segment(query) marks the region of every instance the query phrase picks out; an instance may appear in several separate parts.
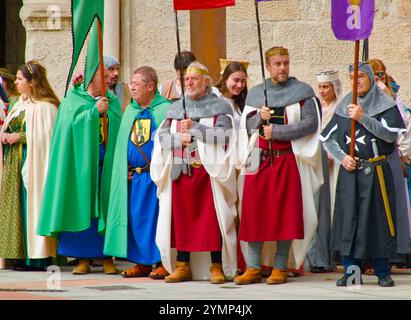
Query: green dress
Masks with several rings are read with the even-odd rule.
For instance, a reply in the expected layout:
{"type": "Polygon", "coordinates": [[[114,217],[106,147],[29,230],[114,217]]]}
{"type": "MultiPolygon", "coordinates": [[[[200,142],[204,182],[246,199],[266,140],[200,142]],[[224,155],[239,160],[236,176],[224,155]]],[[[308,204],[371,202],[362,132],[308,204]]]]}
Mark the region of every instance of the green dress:
{"type": "Polygon", "coordinates": [[[10,112],[12,108],[19,100],[20,96],[11,96],[13,97],[9,97],[8,111],[10,112]]]}
{"type": "Polygon", "coordinates": [[[24,229],[22,216],[21,212],[24,205],[21,201],[21,194],[22,184],[21,171],[23,160],[23,149],[25,149],[25,133],[20,131],[24,124],[24,119],[25,113],[21,112],[18,116],[11,120],[7,129],[5,132],[10,133],[21,133],[21,137],[20,142],[13,145],[3,145],[3,170],[0,194],[0,257],[12,259],[20,259],[25,258],[26,254],[24,243],[24,229]]]}
{"type": "Polygon", "coordinates": [[[30,267],[43,268],[51,264],[51,258],[39,259],[29,259],[27,256],[27,212],[26,203],[27,195],[26,190],[22,182],[21,170],[26,158],[25,111],[22,111],[18,116],[11,120],[5,133],[21,133],[20,142],[13,145],[4,145],[3,154],[3,162],[2,187],[0,191],[0,257],[8,259],[18,259],[17,264],[30,267]]]}

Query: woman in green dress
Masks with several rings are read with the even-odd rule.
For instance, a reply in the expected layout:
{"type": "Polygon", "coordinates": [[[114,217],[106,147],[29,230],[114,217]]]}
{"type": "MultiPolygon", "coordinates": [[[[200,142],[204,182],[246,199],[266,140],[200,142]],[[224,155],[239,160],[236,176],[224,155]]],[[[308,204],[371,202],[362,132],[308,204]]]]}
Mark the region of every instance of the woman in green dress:
{"type": "Polygon", "coordinates": [[[59,102],[47,79],[45,68],[36,62],[32,61],[18,68],[16,82],[17,90],[21,95],[18,101],[11,109],[5,121],[1,132],[0,169],[0,257],[17,261],[14,267],[18,270],[44,270],[46,266],[51,264],[51,257],[56,257],[56,243],[54,239],[47,237],[41,237],[36,235],[39,208],[41,201],[44,184],[47,172],[50,141],[59,102]]]}

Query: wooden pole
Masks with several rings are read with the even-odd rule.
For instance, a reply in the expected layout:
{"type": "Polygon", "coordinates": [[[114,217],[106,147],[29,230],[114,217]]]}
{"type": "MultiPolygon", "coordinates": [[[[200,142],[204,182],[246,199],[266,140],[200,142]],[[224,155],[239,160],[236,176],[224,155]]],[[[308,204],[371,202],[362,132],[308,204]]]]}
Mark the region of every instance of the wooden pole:
{"type": "Polygon", "coordinates": [[[226,58],[226,7],[221,8],[197,10],[190,11],[190,41],[191,49],[198,61],[207,66],[209,73],[213,80],[214,84],[218,83],[221,77],[219,58],[226,58]]]}
{"type": "MultiPolygon", "coordinates": [[[[354,78],[352,100],[352,104],[357,104],[358,102],[358,95],[357,91],[358,85],[358,68],[359,60],[360,42],[358,39],[355,43],[355,49],[354,70],[354,78]]],[[[350,148],[350,155],[353,159],[354,158],[355,148],[355,134],[356,122],[353,118],[351,124],[351,130],[350,135],[351,139],[350,148]]]]}
{"type": "MultiPolygon", "coordinates": [[[[104,97],[106,96],[106,86],[104,70],[103,48],[103,43],[102,28],[100,19],[96,19],[98,20],[98,27],[99,49],[99,59],[100,63],[101,83],[101,96],[104,97]]],[[[107,112],[104,112],[103,117],[103,123],[104,141],[106,147],[108,143],[108,123],[107,112]]]]}

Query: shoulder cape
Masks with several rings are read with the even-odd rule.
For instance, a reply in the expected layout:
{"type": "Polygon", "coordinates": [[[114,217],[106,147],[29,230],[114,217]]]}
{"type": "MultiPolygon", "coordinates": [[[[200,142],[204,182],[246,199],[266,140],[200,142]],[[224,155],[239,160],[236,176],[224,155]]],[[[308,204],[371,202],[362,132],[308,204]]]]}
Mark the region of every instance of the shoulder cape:
{"type": "MultiPolygon", "coordinates": [[[[207,95],[201,98],[194,100],[192,100],[186,97],[186,110],[189,118],[193,119],[196,118],[207,118],[217,116],[223,114],[234,115],[231,107],[228,103],[211,92],[207,95]]],[[[178,100],[171,105],[168,111],[165,116],[166,119],[184,119],[185,115],[182,100],[178,100]]]]}
{"type": "MultiPolygon", "coordinates": [[[[288,81],[284,83],[274,84],[270,79],[266,79],[268,105],[270,107],[283,108],[304,100],[311,97],[315,97],[315,94],[311,86],[292,77],[290,77],[288,81]]],[[[264,99],[264,85],[261,83],[250,90],[247,96],[246,105],[259,109],[265,104],[264,99]]]]}

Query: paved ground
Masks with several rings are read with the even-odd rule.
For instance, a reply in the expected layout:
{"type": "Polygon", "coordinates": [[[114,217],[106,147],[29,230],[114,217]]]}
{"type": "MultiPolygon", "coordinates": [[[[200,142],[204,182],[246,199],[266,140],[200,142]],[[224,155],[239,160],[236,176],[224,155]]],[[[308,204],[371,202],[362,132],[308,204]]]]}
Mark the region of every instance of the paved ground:
{"type": "MultiPolygon", "coordinates": [[[[205,281],[195,281],[176,284],[169,284],[148,278],[126,279],[118,275],[110,276],[104,274],[101,268],[93,268],[90,274],[83,276],[76,276],[71,274],[71,267],[62,267],[60,289],[54,286],[52,275],[44,272],[18,272],[11,270],[0,270],[0,300],[157,300],[284,300],[341,300],[345,299],[364,300],[411,299],[411,269],[394,269],[393,278],[396,283],[396,287],[390,288],[378,288],[376,276],[363,276],[364,285],[349,289],[336,287],[335,281],[342,275],[338,273],[316,274],[306,273],[304,277],[291,278],[286,285],[269,286],[264,283],[245,286],[238,286],[231,282],[221,285],[213,285],[205,281]]],[[[116,263],[122,271],[131,265],[121,261],[116,263]]]]}

